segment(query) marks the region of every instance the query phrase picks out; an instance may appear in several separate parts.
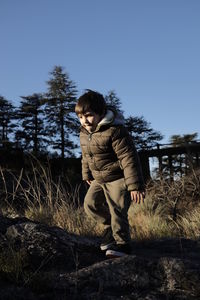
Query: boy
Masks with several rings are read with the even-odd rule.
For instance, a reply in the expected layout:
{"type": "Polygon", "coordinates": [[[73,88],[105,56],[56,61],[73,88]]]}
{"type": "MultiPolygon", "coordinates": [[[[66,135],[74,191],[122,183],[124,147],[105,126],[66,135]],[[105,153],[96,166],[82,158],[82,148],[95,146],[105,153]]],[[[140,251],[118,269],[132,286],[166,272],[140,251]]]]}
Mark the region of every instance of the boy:
{"type": "Polygon", "coordinates": [[[131,253],[129,225],[128,220],[128,211],[131,200],[139,203],[144,200],[145,195],[141,169],[138,157],[132,138],[124,126],[124,122],[123,117],[118,114],[111,108],[107,107],[104,98],[100,93],[89,90],[79,98],[75,108],[75,111],[79,118],[81,124],[80,137],[80,141],[82,153],[82,178],[90,185],[84,200],[84,209],[87,214],[98,222],[104,225],[104,232],[100,249],[106,252],[106,257],[120,257],[131,253]]]}

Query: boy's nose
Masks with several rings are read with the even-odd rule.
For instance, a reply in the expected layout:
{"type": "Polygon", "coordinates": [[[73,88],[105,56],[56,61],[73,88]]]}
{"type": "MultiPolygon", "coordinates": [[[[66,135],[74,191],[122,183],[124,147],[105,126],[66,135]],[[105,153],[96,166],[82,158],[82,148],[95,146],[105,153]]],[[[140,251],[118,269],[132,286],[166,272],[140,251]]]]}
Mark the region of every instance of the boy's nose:
{"type": "Polygon", "coordinates": [[[87,118],[85,118],[84,121],[85,124],[88,124],[89,123],[87,118]]]}

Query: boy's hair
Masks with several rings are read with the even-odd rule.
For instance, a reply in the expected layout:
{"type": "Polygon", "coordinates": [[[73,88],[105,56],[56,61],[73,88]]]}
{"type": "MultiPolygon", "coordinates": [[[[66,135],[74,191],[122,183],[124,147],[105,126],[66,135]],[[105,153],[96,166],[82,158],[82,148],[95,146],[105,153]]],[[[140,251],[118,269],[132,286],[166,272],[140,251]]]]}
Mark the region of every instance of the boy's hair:
{"type": "Polygon", "coordinates": [[[95,91],[90,90],[86,90],[87,92],[85,93],[79,98],[77,103],[75,107],[75,111],[77,115],[87,113],[85,112],[92,111],[96,113],[96,114],[101,115],[105,113],[106,109],[106,103],[104,98],[103,95],[95,91]]]}

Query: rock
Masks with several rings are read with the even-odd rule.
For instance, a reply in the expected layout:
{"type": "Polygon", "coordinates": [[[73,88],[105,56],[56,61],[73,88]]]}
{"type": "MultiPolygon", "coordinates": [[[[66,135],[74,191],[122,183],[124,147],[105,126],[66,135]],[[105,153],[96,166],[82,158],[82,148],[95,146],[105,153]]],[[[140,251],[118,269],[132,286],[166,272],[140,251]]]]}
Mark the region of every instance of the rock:
{"type": "Polygon", "coordinates": [[[38,300],[47,299],[51,300],[72,299],[100,299],[104,300],[115,299],[144,299],[148,300],[161,299],[184,299],[189,300],[200,299],[200,260],[199,256],[200,242],[195,240],[169,238],[158,240],[132,242],[133,254],[122,258],[105,260],[104,255],[100,252],[98,239],[78,236],[65,232],[62,228],[52,227],[22,218],[10,219],[0,216],[0,286],[1,290],[0,299],[17,299],[38,300]]]}
{"type": "Polygon", "coordinates": [[[55,284],[57,284],[56,288],[67,290],[69,296],[75,299],[77,295],[81,295],[83,299],[168,299],[199,299],[200,291],[200,287],[199,282],[200,278],[199,269],[199,264],[192,262],[186,261],[176,258],[165,257],[157,259],[143,258],[132,255],[118,259],[114,259],[99,263],[70,274],[62,274],[55,284]]]}
{"type": "Polygon", "coordinates": [[[103,257],[95,240],[92,240],[85,237],[82,237],[67,233],[63,229],[55,227],[49,227],[43,224],[33,222],[25,218],[19,218],[11,220],[7,218],[3,221],[1,217],[0,224],[4,230],[4,235],[2,236],[2,240],[6,238],[7,242],[15,251],[22,251],[28,260],[29,267],[34,270],[42,267],[44,271],[53,269],[56,270],[71,271],[81,267],[87,266],[103,259],[103,257]]]}

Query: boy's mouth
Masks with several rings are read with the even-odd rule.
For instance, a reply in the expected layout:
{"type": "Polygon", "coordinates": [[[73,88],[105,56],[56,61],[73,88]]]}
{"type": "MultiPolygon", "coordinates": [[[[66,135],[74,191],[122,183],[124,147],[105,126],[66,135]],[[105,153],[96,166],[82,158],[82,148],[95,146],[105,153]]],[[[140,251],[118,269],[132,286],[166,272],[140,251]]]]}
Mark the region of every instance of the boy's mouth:
{"type": "Polygon", "coordinates": [[[92,132],[93,128],[93,125],[91,124],[85,124],[84,126],[86,130],[89,130],[87,131],[92,132]]]}
{"type": "Polygon", "coordinates": [[[92,127],[92,124],[88,123],[84,125],[86,126],[84,127],[92,127]]]}

